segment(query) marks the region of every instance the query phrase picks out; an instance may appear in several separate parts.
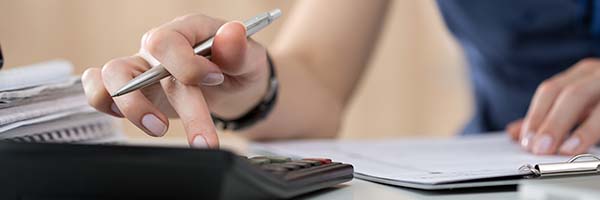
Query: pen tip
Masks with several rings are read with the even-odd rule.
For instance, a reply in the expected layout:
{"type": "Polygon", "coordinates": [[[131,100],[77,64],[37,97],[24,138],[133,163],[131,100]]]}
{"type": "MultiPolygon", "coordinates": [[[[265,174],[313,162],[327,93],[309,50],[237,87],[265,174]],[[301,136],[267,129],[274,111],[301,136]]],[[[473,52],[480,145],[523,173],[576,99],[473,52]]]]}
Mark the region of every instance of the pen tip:
{"type": "Polygon", "coordinates": [[[111,97],[114,97],[112,98],[120,96],[124,93],[122,92],[117,92],[113,94],[111,94],[111,97]]]}

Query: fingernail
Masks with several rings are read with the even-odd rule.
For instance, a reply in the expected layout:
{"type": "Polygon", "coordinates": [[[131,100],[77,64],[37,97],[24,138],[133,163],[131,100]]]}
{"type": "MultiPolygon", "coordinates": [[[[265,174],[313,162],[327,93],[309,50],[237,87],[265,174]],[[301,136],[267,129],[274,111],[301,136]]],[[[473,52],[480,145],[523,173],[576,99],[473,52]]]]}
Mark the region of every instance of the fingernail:
{"type": "Polygon", "coordinates": [[[203,149],[208,148],[208,145],[204,137],[200,135],[196,135],[198,136],[195,136],[192,142],[192,148],[196,148],[203,149]]]}
{"type": "Polygon", "coordinates": [[[142,120],[142,124],[146,129],[150,131],[152,135],[158,137],[163,136],[166,130],[166,125],[158,118],[155,115],[151,114],[147,114],[143,116],[142,120]]]}
{"type": "Polygon", "coordinates": [[[539,154],[542,153],[547,153],[549,149],[552,144],[552,138],[548,135],[542,135],[539,140],[537,140],[534,147],[533,148],[533,153],[539,154]]]}
{"type": "Polygon", "coordinates": [[[574,152],[577,147],[579,146],[580,142],[579,138],[575,136],[573,136],[563,143],[563,144],[560,148],[560,152],[569,153],[570,153],[574,152]]]}
{"type": "Polygon", "coordinates": [[[209,73],[204,77],[202,81],[202,85],[209,86],[213,86],[220,85],[224,80],[224,75],[220,73],[209,73]]]}
{"type": "Polygon", "coordinates": [[[123,115],[119,109],[114,102],[111,106],[111,110],[116,114],[119,116],[123,117],[123,115]]]}
{"type": "Polygon", "coordinates": [[[528,148],[531,144],[532,139],[534,135],[532,132],[527,132],[521,139],[520,143],[523,148],[528,148]]]}

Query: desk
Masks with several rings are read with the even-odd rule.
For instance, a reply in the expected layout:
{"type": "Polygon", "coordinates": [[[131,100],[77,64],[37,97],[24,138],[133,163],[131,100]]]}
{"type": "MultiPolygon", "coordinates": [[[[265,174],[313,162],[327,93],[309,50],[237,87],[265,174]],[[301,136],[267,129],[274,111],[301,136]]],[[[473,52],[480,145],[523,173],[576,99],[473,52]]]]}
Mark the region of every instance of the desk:
{"type": "Polygon", "coordinates": [[[306,199],[323,200],[348,199],[385,199],[408,200],[454,200],[473,199],[496,200],[511,200],[518,199],[518,193],[513,187],[495,188],[441,192],[432,192],[385,185],[366,181],[358,179],[355,179],[350,182],[329,190],[317,192],[313,194],[306,195],[306,199]]]}
{"type": "MultiPolygon", "coordinates": [[[[487,188],[458,190],[443,192],[432,192],[386,185],[357,179],[355,179],[349,182],[330,189],[309,194],[301,197],[303,199],[327,200],[344,199],[386,199],[409,200],[450,200],[473,199],[498,200],[507,200],[518,199],[518,192],[512,187],[487,188]]],[[[188,147],[185,138],[171,137],[173,138],[153,138],[149,139],[133,138],[128,139],[129,143],[142,145],[161,146],[188,147]]],[[[248,155],[253,153],[248,151],[248,141],[228,134],[219,135],[222,147],[241,154],[248,155]]]]}

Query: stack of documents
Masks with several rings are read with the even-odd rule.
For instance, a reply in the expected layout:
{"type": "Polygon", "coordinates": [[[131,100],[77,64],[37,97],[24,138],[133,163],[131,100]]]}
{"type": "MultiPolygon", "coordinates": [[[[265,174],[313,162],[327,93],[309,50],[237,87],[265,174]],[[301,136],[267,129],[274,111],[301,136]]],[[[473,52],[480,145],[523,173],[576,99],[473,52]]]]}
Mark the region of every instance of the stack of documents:
{"type": "MultiPolygon", "coordinates": [[[[521,179],[534,175],[530,170],[521,167],[527,164],[554,163],[564,163],[570,157],[558,156],[537,156],[522,150],[518,144],[510,140],[506,134],[488,134],[480,136],[463,137],[448,139],[396,139],[351,141],[353,140],[313,140],[254,144],[252,147],[255,152],[270,153],[289,156],[306,157],[325,157],[342,162],[352,164],[355,169],[355,176],[362,179],[399,186],[433,190],[442,189],[505,185],[514,185],[521,179]]],[[[591,153],[600,153],[600,149],[596,148],[591,153]]]]}
{"type": "Polygon", "coordinates": [[[0,71],[0,139],[27,142],[53,142],[86,143],[112,143],[121,141],[124,137],[117,129],[114,119],[91,108],[88,104],[79,78],[72,76],[72,65],[66,61],[57,60],[38,64],[0,71]]]}

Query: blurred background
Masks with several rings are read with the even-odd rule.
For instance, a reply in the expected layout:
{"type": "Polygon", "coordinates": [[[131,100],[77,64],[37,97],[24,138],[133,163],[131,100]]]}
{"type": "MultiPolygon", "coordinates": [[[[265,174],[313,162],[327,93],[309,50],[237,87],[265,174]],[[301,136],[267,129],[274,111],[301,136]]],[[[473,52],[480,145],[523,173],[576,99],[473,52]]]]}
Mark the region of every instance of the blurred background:
{"type": "MultiPolygon", "coordinates": [[[[340,138],[377,138],[407,136],[450,136],[459,131],[471,113],[471,99],[467,76],[461,50],[446,29],[433,0],[399,0],[393,2],[377,47],[346,114],[340,138]]],[[[0,42],[6,60],[5,67],[9,68],[57,58],[67,59],[76,66],[76,73],[80,74],[88,67],[99,67],[112,58],[134,54],[138,49],[141,36],[148,30],[179,16],[191,13],[201,13],[228,20],[241,20],[274,8],[281,8],[284,14],[282,19],[253,37],[267,47],[276,36],[280,27],[296,1],[282,0],[255,0],[251,1],[235,0],[89,0],[0,0],[0,42]]],[[[124,120],[123,127],[128,136],[145,140],[157,140],[146,135],[124,120]]],[[[183,130],[178,120],[171,120],[171,126],[166,137],[185,139],[183,130]]],[[[235,135],[223,133],[222,137],[236,139],[235,135]]]]}

